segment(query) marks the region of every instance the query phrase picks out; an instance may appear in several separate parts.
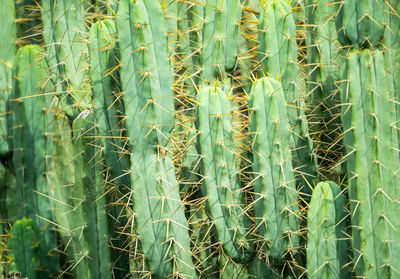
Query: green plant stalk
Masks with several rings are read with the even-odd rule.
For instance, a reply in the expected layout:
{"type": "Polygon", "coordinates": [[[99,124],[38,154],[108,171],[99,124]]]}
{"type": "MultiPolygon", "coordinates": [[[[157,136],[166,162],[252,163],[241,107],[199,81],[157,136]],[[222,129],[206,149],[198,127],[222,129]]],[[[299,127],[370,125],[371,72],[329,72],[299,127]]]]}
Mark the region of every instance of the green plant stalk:
{"type": "Polygon", "coordinates": [[[399,159],[396,149],[397,139],[397,132],[393,126],[396,120],[394,112],[393,94],[385,74],[383,53],[378,50],[374,51],[364,50],[362,51],[352,51],[349,55],[346,67],[348,85],[341,91],[342,109],[342,119],[344,135],[343,141],[345,148],[347,169],[349,176],[349,196],[352,214],[352,237],[354,269],[356,276],[364,276],[370,278],[396,278],[396,269],[399,265],[399,259],[393,255],[399,254],[398,234],[395,225],[400,221],[396,213],[399,209],[397,202],[399,195],[395,174],[399,159]]]}
{"type": "Polygon", "coordinates": [[[11,93],[12,87],[12,69],[16,53],[16,32],[15,9],[14,0],[3,0],[1,4],[2,7],[0,11],[0,18],[2,18],[2,23],[0,29],[0,37],[3,38],[0,47],[0,156],[8,152],[9,152],[9,145],[7,139],[7,131],[10,127],[7,124],[8,110],[8,99],[11,93]]]}
{"type": "Polygon", "coordinates": [[[296,27],[290,5],[285,0],[261,1],[263,11],[259,17],[259,38],[260,46],[258,52],[259,65],[261,74],[271,77],[281,82],[284,91],[289,119],[294,136],[294,165],[298,187],[307,199],[311,191],[310,185],[313,185],[313,181],[316,176],[316,160],[315,156],[312,152],[313,146],[308,130],[308,125],[306,117],[306,108],[303,95],[305,91],[300,79],[300,72],[298,62],[298,49],[296,41],[296,27]]]}
{"type": "Polygon", "coordinates": [[[10,272],[20,272],[22,276],[27,277],[33,279],[39,278],[36,269],[40,267],[40,262],[37,245],[38,246],[40,242],[40,231],[38,228],[36,223],[31,219],[24,219],[20,220],[17,220],[10,231],[11,236],[8,241],[7,245],[12,261],[10,268],[10,272]]]}
{"type": "MultiPolygon", "coordinates": [[[[48,138],[47,127],[49,119],[48,107],[48,103],[51,97],[45,94],[44,88],[42,83],[45,76],[43,56],[43,51],[39,46],[33,45],[27,45],[18,50],[14,71],[15,80],[12,95],[10,99],[10,106],[12,113],[10,136],[13,143],[13,167],[19,187],[17,188],[16,199],[20,205],[18,214],[19,218],[30,217],[42,228],[48,227],[54,218],[52,210],[53,202],[49,199],[50,189],[47,177],[47,172],[49,168],[49,155],[52,151],[48,147],[48,138]]],[[[44,237],[45,246],[49,248],[49,255],[57,246],[56,233],[50,229],[46,230],[44,237]]],[[[47,262],[50,273],[57,271],[58,267],[57,259],[54,257],[48,257],[47,262]]]]}
{"type": "Polygon", "coordinates": [[[174,122],[174,116],[173,77],[168,58],[168,50],[167,37],[164,17],[158,1],[147,1],[139,0],[135,2],[124,0],[119,2],[118,16],[116,20],[121,59],[121,82],[124,93],[123,100],[127,117],[125,123],[129,136],[129,143],[132,148],[141,141],[144,140],[154,145],[160,144],[165,146],[169,138],[174,122]],[[150,23],[149,14],[156,19],[150,23]]]}
{"type": "Polygon", "coordinates": [[[369,0],[360,2],[348,0],[344,0],[336,17],[336,21],[337,31],[340,43],[344,46],[352,46],[360,48],[365,47],[370,47],[374,48],[378,46],[385,33],[385,23],[388,22],[388,14],[386,11],[386,0],[369,0]]]}
{"type": "Polygon", "coordinates": [[[153,277],[160,278],[179,274],[183,277],[195,277],[195,270],[191,257],[188,227],[179,193],[179,187],[176,181],[172,162],[165,150],[174,124],[174,96],[172,87],[173,77],[168,58],[168,45],[165,19],[159,2],[138,0],[134,2],[125,0],[120,2],[117,19],[117,28],[121,57],[121,82],[124,93],[123,98],[126,115],[125,122],[132,152],[131,159],[131,178],[133,194],[133,208],[135,213],[136,231],[140,238],[143,251],[153,277]],[[152,22],[148,15],[152,16],[152,22]]]}
{"type": "Polygon", "coordinates": [[[348,269],[343,267],[347,263],[347,255],[345,219],[346,215],[345,206],[345,199],[339,187],[333,182],[320,182],[315,188],[313,192],[307,215],[307,223],[308,227],[307,238],[307,273],[310,278],[348,278],[348,269]]]}
{"type": "Polygon", "coordinates": [[[53,153],[51,159],[51,168],[49,172],[49,180],[52,186],[52,191],[54,194],[54,212],[55,220],[61,240],[66,247],[67,256],[71,263],[65,270],[71,272],[75,278],[79,279],[90,278],[89,268],[87,263],[88,259],[84,256],[86,252],[86,247],[85,240],[82,233],[85,227],[84,214],[81,206],[84,198],[84,194],[81,188],[75,187],[75,180],[74,149],[72,138],[72,133],[69,121],[66,115],[61,113],[55,115],[51,127],[53,144],[53,153]]]}
{"type": "Polygon", "coordinates": [[[202,157],[202,173],[204,176],[202,188],[203,195],[207,198],[207,206],[214,223],[214,228],[217,234],[216,237],[221,244],[226,254],[234,260],[241,262],[249,260],[253,253],[253,248],[247,239],[247,235],[250,224],[243,206],[244,202],[241,189],[236,162],[237,154],[234,153],[235,145],[233,136],[234,132],[232,128],[232,106],[229,94],[231,89],[228,82],[223,89],[217,82],[211,85],[202,87],[197,97],[198,104],[196,125],[200,134],[197,142],[198,148],[198,152],[202,157]]]}
{"type": "Polygon", "coordinates": [[[169,53],[174,53],[177,44],[178,38],[178,7],[181,3],[177,0],[159,0],[160,5],[165,17],[165,20],[167,28],[168,41],[169,53]]]}
{"type": "Polygon", "coordinates": [[[179,192],[179,186],[175,179],[174,167],[172,161],[168,155],[158,155],[153,152],[151,147],[144,144],[139,148],[135,148],[132,155],[132,187],[134,192],[133,197],[134,209],[135,213],[136,231],[140,238],[143,250],[150,268],[151,273],[153,278],[166,278],[170,276],[177,276],[179,273],[182,278],[196,278],[195,270],[192,260],[188,230],[188,224],[184,214],[184,206],[180,199],[179,192]]]}
{"type": "Polygon", "coordinates": [[[223,78],[226,72],[233,71],[236,66],[239,49],[240,27],[241,15],[242,13],[240,0],[212,0],[210,1],[206,1],[204,8],[204,19],[205,21],[203,29],[202,45],[203,47],[201,55],[202,75],[201,77],[203,82],[211,82],[217,77],[223,78]]]}
{"type": "Polygon", "coordinates": [[[83,111],[91,108],[91,93],[89,85],[87,71],[88,66],[86,61],[87,55],[87,42],[86,35],[87,29],[85,23],[86,15],[86,11],[89,7],[88,1],[72,0],[61,0],[57,1],[43,0],[42,18],[44,30],[43,37],[45,42],[47,54],[46,53],[50,71],[55,75],[53,83],[57,86],[55,89],[60,98],[63,108],[69,117],[75,118],[83,111]],[[64,84],[60,87],[61,82],[64,84]]]}
{"type": "MultiPolygon", "coordinates": [[[[107,181],[110,181],[110,187],[115,185],[113,192],[121,195],[126,194],[131,187],[128,172],[131,166],[124,153],[124,147],[123,136],[121,126],[121,105],[118,103],[116,93],[119,89],[112,72],[111,71],[116,67],[115,46],[116,38],[116,31],[114,22],[110,20],[103,20],[93,24],[90,30],[88,50],[89,49],[90,74],[94,103],[94,117],[96,125],[96,145],[100,147],[101,153],[105,160],[107,181]]],[[[114,221],[110,221],[114,240],[113,246],[122,247],[126,241],[117,230],[127,222],[126,218],[122,217],[124,210],[123,206],[115,204],[109,208],[114,221]]],[[[129,270],[128,257],[117,253],[113,253],[115,265],[114,274],[119,272],[119,276],[124,277],[123,272],[129,270]]],[[[109,200],[111,195],[107,195],[109,200]]]]}
{"type": "Polygon", "coordinates": [[[291,149],[294,144],[288,119],[288,112],[284,92],[281,83],[271,78],[264,78],[255,81],[250,93],[249,106],[252,110],[250,129],[254,141],[253,152],[253,170],[255,178],[254,184],[255,200],[254,206],[256,226],[262,241],[264,241],[263,248],[272,258],[278,261],[298,246],[299,240],[297,233],[299,229],[299,217],[298,194],[296,189],[291,149]]]}
{"type": "Polygon", "coordinates": [[[306,18],[306,40],[307,62],[305,67],[308,74],[306,81],[307,85],[307,89],[310,94],[310,110],[308,120],[310,124],[310,129],[315,143],[314,148],[318,158],[319,164],[319,173],[332,178],[338,174],[333,170],[341,153],[340,147],[337,143],[341,137],[340,130],[340,96],[339,92],[342,81],[343,58],[340,52],[341,48],[336,31],[335,19],[341,3],[326,0],[316,2],[309,0],[305,2],[306,18]]]}
{"type": "Polygon", "coordinates": [[[94,113],[87,111],[87,114],[77,118],[73,123],[73,131],[74,151],[75,157],[74,161],[75,167],[75,188],[82,192],[82,203],[81,205],[84,218],[84,225],[83,234],[85,241],[86,254],[81,256],[87,257],[87,262],[89,278],[112,278],[111,273],[112,266],[111,253],[111,249],[109,246],[109,239],[110,235],[106,209],[106,183],[104,179],[104,168],[101,156],[96,145],[95,122],[94,113]]]}

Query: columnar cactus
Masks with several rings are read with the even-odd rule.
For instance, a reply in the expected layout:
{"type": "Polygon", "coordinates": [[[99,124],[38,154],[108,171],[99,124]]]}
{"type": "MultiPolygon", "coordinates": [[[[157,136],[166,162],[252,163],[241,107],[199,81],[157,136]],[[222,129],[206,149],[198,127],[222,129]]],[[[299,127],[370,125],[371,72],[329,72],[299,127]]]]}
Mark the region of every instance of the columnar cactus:
{"type": "Polygon", "coordinates": [[[10,272],[18,272],[27,277],[33,279],[40,278],[37,269],[41,268],[43,258],[40,258],[40,252],[46,252],[46,250],[39,251],[40,247],[41,236],[40,231],[36,223],[31,219],[22,219],[15,222],[10,232],[10,237],[8,241],[8,247],[10,255],[12,259],[12,263],[10,268],[10,272]]]}
{"type": "Polygon", "coordinates": [[[295,146],[288,118],[288,112],[283,88],[281,83],[271,78],[266,77],[255,81],[250,94],[249,106],[252,110],[250,129],[253,140],[253,151],[254,161],[253,165],[254,181],[254,204],[256,228],[263,243],[263,248],[272,259],[281,260],[289,252],[296,248],[299,242],[298,230],[299,218],[298,194],[296,188],[295,174],[292,163],[292,156],[291,149],[295,146]]]}
{"type": "MultiPolygon", "coordinates": [[[[116,67],[116,31],[114,22],[110,20],[103,20],[93,24],[90,30],[88,50],[89,50],[90,71],[89,71],[93,95],[93,109],[96,137],[96,144],[99,148],[100,153],[105,161],[100,163],[104,166],[106,175],[107,187],[106,191],[122,195],[126,194],[131,185],[128,173],[130,166],[127,156],[124,153],[124,145],[122,127],[121,123],[123,108],[121,102],[118,102],[119,87],[116,81],[116,77],[113,72],[116,67]]],[[[122,206],[114,205],[108,210],[113,216],[111,221],[114,231],[112,237],[114,241],[113,245],[123,246],[123,240],[118,230],[123,230],[117,226],[123,227],[127,220],[120,215],[124,210],[122,206]]],[[[125,259],[121,256],[114,260],[115,268],[114,272],[120,272],[128,266],[123,267],[125,259]]],[[[105,197],[107,202],[113,203],[116,201],[111,199],[107,196],[105,197]]]]}
{"type": "MultiPolygon", "coordinates": [[[[18,187],[16,200],[23,206],[19,206],[19,218],[29,217],[36,221],[41,228],[48,226],[48,221],[53,221],[52,202],[48,197],[49,193],[49,187],[47,177],[47,172],[49,168],[48,156],[51,152],[48,148],[48,136],[46,128],[49,119],[47,110],[49,99],[44,93],[43,80],[45,75],[43,60],[43,50],[39,46],[31,45],[27,45],[18,50],[14,75],[17,80],[14,82],[12,95],[10,97],[10,107],[12,115],[11,124],[11,128],[9,131],[12,142],[13,156],[13,166],[19,187],[18,187]]],[[[56,235],[54,231],[47,230],[44,240],[48,247],[54,249],[56,246],[56,235]]],[[[57,268],[56,265],[51,268],[57,268]]]]}
{"type": "Polygon", "coordinates": [[[338,145],[334,146],[336,142],[340,139],[340,109],[338,105],[340,103],[339,92],[342,77],[340,72],[343,68],[341,64],[343,60],[340,54],[341,46],[339,42],[336,30],[335,19],[341,3],[327,0],[317,2],[309,0],[305,2],[307,34],[307,45],[305,48],[307,54],[307,71],[309,75],[307,78],[307,88],[310,93],[312,101],[312,109],[309,120],[311,124],[310,129],[313,134],[314,147],[316,150],[320,165],[320,170],[326,175],[330,175],[336,163],[335,159],[341,155],[341,151],[338,145]]]}
{"type": "Polygon", "coordinates": [[[198,107],[196,125],[199,131],[198,146],[198,151],[201,155],[203,180],[202,190],[203,194],[207,199],[207,207],[214,222],[218,241],[220,241],[224,250],[227,255],[237,261],[244,261],[249,260],[253,252],[253,248],[248,241],[248,231],[250,224],[246,213],[243,206],[244,202],[238,175],[238,170],[236,166],[236,160],[237,154],[235,154],[234,131],[232,128],[232,107],[230,97],[232,93],[229,83],[226,82],[224,88],[218,83],[203,87],[200,91],[197,97],[198,107]]]}
{"type": "Polygon", "coordinates": [[[16,52],[16,33],[15,10],[14,0],[4,0],[1,2],[2,8],[0,11],[0,18],[2,18],[3,22],[0,28],[0,37],[3,38],[0,47],[0,155],[7,153],[9,150],[7,139],[7,131],[10,127],[7,125],[8,121],[6,120],[9,109],[7,103],[9,97],[11,93],[12,85],[12,69],[16,52]]]}
{"type": "Polygon", "coordinates": [[[133,208],[135,212],[136,231],[140,238],[143,250],[152,275],[157,278],[164,278],[172,275],[187,278],[195,276],[195,271],[191,255],[187,221],[184,214],[184,208],[180,198],[178,185],[175,178],[174,167],[166,148],[174,122],[174,101],[172,84],[173,78],[168,57],[168,50],[166,25],[161,7],[158,1],[138,1],[120,0],[117,21],[117,30],[121,55],[121,79],[126,117],[125,123],[128,131],[129,141],[132,151],[131,160],[133,200],[133,208]],[[155,16],[158,20],[150,22],[150,15],[155,16]]]}
{"type": "Polygon", "coordinates": [[[336,17],[337,30],[340,43],[344,46],[355,46],[360,48],[365,47],[377,47],[383,37],[385,30],[385,25],[388,20],[388,14],[386,10],[386,1],[382,0],[369,0],[360,2],[349,0],[344,0],[336,17]]]}
{"type": "Polygon", "coordinates": [[[295,145],[294,150],[294,166],[298,175],[297,183],[302,192],[309,193],[309,185],[312,185],[312,180],[316,178],[316,162],[312,152],[312,142],[309,136],[308,125],[306,118],[306,109],[304,101],[304,89],[301,83],[300,76],[300,71],[298,61],[298,49],[296,41],[296,28],[292,11],[290,5],[285,0],[280,0],[266,1],[264,0],[260,2],[262,11],[259,17],[259,41],[258,56],[260,72],[265,76],[271,77],[281,82],[284,92],[290,124],[294,132],[294,141],[295,145]]]}
{"type": "Polygon", "coordinates": [[[203,29],[202,41],[203,47],[201,55],[202,73],[202,77],[203,81],[211,82],[216,77],[224,77],[225,73],[233,70],[236,66],[239,47],[240,25],[242,11],[240,0],[213,0],[209,1],[205,1],[204,12],[204,19],[205,21],[203,29]]]}
{"type": "Polygon", "coordinates": [[[342,118],[347,161],[347,169],[349,177],[349,196],[352,214],[352,236],[354,267],[356,275],[371,278],[396,278],[396,267],[400,266],[399,259],[396,255],[400,252],[396,225],[399,221],[397,213],[399,209],[397,201],[399,197],[398,180],[396,174],[399,164],[396,130],[393,125],[396,121],[394,113],[393,93],[390,89],[385,73],[383,53],[379,50],[354,50],[349,55],[346,67],[348,86],[344,87],[341,93],[342,105],[342,118]]]}
{"type": "Polygon", "coordinates": [[[70,117],[77,117],[82,110],[91,109],[91,95],[87,73],[87,40],[86,36],[87,30],[85,23],[86,10],[89,8],[87,1],[73,0],[64,1],[64,0],[57,1],[45,0],[42,4],[43,37],[46,45],[46,58],[55,88],[57,94],[61,100],[63,108],[70,117]],[[63,87],[59,88],[62,82],[63,87]]]}
{"type": "Polygon", "coordinates": [[[308,228],[307,239],[307,273],[309,278],[348,278],[347,268],[344,266],[348,264],[348,258],[345,216],[346,218],[345,203],[345,198],[339,187],[334,182],[320,182],[313,191],[312,197],[307,215],[307,224],[308,228]]]}

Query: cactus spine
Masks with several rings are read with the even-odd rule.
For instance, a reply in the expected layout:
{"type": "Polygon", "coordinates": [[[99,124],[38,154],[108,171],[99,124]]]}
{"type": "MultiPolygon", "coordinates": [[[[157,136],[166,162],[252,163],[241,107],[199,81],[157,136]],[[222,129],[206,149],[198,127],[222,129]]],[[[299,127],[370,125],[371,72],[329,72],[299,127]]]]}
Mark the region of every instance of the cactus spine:
{"type": "Polygon", "coordinates": [[[254,184],[255,200],[254,205],[256,226],[259,232],[264,249],[272,259],[280,260],[284,255],[297,247],[299,240],[297,233],[299,220],[298,211],[298,195],[296,190],[294,172],[291,159],[292,158],[291,149],[294,143],[290,128],[284,93],[281,83],[271,78],[266,77],[255,81],[250,94],[249,106],[252,110],[250,129],[253,139],[253,154],[254,158],[253,171],[255,178],[254,184]]]}
{"type": "Polygon", "coordinates": [[[307,216],[307,223],[308,229],[307,240],[307,273],[310,278],[348,278],[347,269],[343,266],[347,263],[347,254],[345,226],[345,219],[346,215],[345,206],[345,199],[339,187],[334,182],[320,182],[315,188],[313,192],[307,216]]]}

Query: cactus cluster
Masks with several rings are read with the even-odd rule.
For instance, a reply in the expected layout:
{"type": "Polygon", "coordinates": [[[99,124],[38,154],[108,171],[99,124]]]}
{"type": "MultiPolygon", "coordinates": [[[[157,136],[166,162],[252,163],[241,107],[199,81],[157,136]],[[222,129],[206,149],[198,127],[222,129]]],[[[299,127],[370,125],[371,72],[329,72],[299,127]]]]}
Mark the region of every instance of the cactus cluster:
{"type": "Polygon", "coordinates": [[[305,0],[56,0],[0,0],[0,218],[0,278],[187,278],[400,278],[400,210],[399,148],[400,1],[374,0],[357,1],[305,0]]]}

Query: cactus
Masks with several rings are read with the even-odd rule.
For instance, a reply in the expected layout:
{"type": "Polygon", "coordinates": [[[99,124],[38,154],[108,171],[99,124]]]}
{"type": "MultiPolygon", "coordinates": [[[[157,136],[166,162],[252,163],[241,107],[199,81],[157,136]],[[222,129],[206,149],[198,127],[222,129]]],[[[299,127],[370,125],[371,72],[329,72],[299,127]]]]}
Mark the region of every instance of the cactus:
{"type": "Polygon", "coordinates": [[[121,57],[121,82],[124,93],[123,97],[127,118],[125,122],[129,135],[131,147],[135,146],[143,140],[154,145],[161,144],[166,145],[174,122],[173,94],[172,85],[173,79],[168,58],[168,51],[165,24],[160,6],[156,1],[144,2],[140,0],[134,2],[125,0],[120,2],[117,20],[117,28],[121,57]],[[151,10],[160,22],[150,23],[148,14],[151,10]]]}
{"type": "Polygon", "coordinates": [[[57,1],[43,0],[42,18],[44,30],[43,35],[46,46],[46,59],[48,63],[49,69],[52,74],[53,83],[56,87],[55,90],[61,101],[63,108],[69,117],[77,117],[79,113],[91,108],[91,94],[89,86],[87,74],[87,51],[85,19],[86,12],[88,5],[87,1],[73,0],[63,0],[57,1]],[[63,87],[59,88],[62,82],[63,87]]]}
{"type": "Polygon", "coordinates": [[[22,276],[26,276],[33,279],[38,278],[37,270],[40,266],[40,262],[38,254],[37,247],[40,241],[40,233],[36,225],[33,220],[29,219],[23,219],[17,221],[13,226],[10,232],[11,236],[8,242],[8,249],[10,249],[10,253],[12,260],[12,264],[10,268],[12,272],[20,272],[22,276]]]}
{"type": "Polygon", "coordinates": [[[339,187],[334,182],[320,182],[315,188],[313,192],[307,215],[307,219],[308,231],[307,236],[308,240],[307,245],[307,273],[309,278],[348,278],[347,268],[343,266],[348,265],[347,258],[346,236],[345,219],[346,215],[345,206],[345,199],[339,187]]]}
{"type": "Polygon", "coordinates": [[[367,50],[360,51],[354,50],[349,55],[346,66],[346,72],[348,84],[341,92],[342,108],[342,118],[344,134],[344,143],[347,160],[347,170],[349,177],[349,196],[352,214],[352,237],[354,269],[356,276],[364,276],[370,278],[393,278],[399,265],[398,258],[393,256],[399,253],[398,234],[394,226],[399,222],[395,212],[399,210],[397,202],[398,192],[397,179],[395,173],[398,165],[397,142],[397,133],[392,125],[395,121],[393,98],[393,93],[388,85],[385,75],[383,53],[378,50],[373,51],[367,50]]]}
{"type": "Polygon", "coordinates": [[[75,180],[74,149],[72,138],[72,133],[68,118],[63,114],[55,114],[51,127],[53,144],[53,154],[51,154],[51,167],[49,171],[49,179],[53,193],[55,222],[57,223],[57,229],[63,243],[66,247],[66,251],[71,264],[62,272],[71,272],[76,279],[91,278],[88,269],[85,240],[82,233],[85,227],[84,214],[82,208],[83,197],[81,189],[75,186],[75,180]]]}
{"type": "Polygon", "coordinates": [[[199,130],[198,151],[202,156],[202,174],[204,177],[202,188],[203,195],[207,198],[207,207],[214,222],[218,241],[220,241],[226,254],[234,260],[241,262],[249,260],[253,252],[253,248],[246,237],[248,237],[249,221],[243,206],[244,201],[238,176],[238,172],[234,150],[234,132],[232,128],[232,110],[230,98],[231,90],[230,85],[227,81],[223,88],[217,83],[202,88],[197,97],[197,102],[199,103],[196,122],[197,129],[199,130]]]}
{"type": "Polygon", "coordinates": [[[0,12],[0,16],[3,20],[2,28],[0,26],[0,35],[3,39],[0,51],[0,155],[6,154],[9,150],[7,139],[7,130],[11,127],[8,127],[6,119],[7,117],[8,107],[7,103],[12,87],[12,69],[16,52],[16,34],[15,11],[14,0],[4,0],[2,3],[2,8],[0,12]]]}
{"type": "Polygon", "coordinates": [[[298,231],[299,218],[298,195],[295,185],[295,181],[291,150],[294,146],[294,142],[290,128],[284,93],[281,83],[271,78],[266,77],[255,81],[250,93],[249,106],[252,110],[250,128],[253,140],[253,154],[254,158],[253,171],[255,177],[254,186],[255,202],[254,200],[255,220],[263,247],[272,259],[280,260],[288,253],[294,252],[299,242],[298,231]]]}
{"type": "MultiPolygon", "coordinates": [[[[43,59],[43,50],[38,46],[32,45],[28,45],[19,49],[17,55],[14,75],[16,79],[11,98],[10,98],[12,114],[10,136],[13,148],[13,168],[16,174],[17,187],[16,200],[24,206],[19,207],[18,218],[29,217],[38,223],[39,228],[46,227],[53,221],[52,202],[49,198],[49,189],[47,177],[47,172],[49,168],[48,157],[52,150],[48,150],[48,140],[47,125],[49,113],[47,109],[51,97],[46,95],[42,83],[45,75],[43,59]]],[[[51,249],[56,249],[56,235],[54,231],[47,230],[44,237],[45,245],[51,249]]],[[[49,257],[49,265],[53,272],[58,270],[56,257],[49,257]]]]}
{"type": "Polygon", "coordinates": [[[49,260],[47,255],[48,249],[43,238],[44,237],[37,224],[31,219],[24,218],[15,222],[10,231],[10,236],[8,240],[7,246],[11,260],[10,272],[18,272],[27,277],[32,279],[39,278],[50,278],[48,270],[49,260]]]}
{"type": "MultiPolygon", "coordinates": [[[[94,103],[93,109],[96,133],[97,140],[96,145],[100,147],[100,151],[104,158],[105,167],[107,170],[106,178],[110,183],[109,189],[115,189],[111,192],[118,194],[126,194],[131,185],[128,171],[130,167],[129,162],[124,153],[124,148],[123,135],[121,129],[121,113],[123,110],[122,106],[117,99],[118,86],[115,81],[115,77],[112,72],[116,68],[115,42],[116,31],[114,22],[110,20],[104,20],[93,24],[90,30],[89,43],[88,47],[89,51],[90,73],[94,103]]],[[[123,207],[116,204],[110,208],[114,220],[111,226],[114,230],[118,230],[118,225],[123,227],[127,220],[120,215],[123,211],[123,207]]],[[[118,260],[114,259],[117,265],[114,269],[114,273],[122,272],[128,265],[128,259],[121,255],[118,260]]],[[[113,232],[114,244],[119,247],[123,245],[124,237],[120,236],[120,232],[113,232]]],[[[115,203],[112,199],[110,202],[115,203]]]]}
{"type": "Polygon", "coordinates": [[[94,143],[95,137],[94,117],[92,112],[85,117],[79,118],[74,121],[72,126],[73,130],[75,175],[75,187],[80,192],[79,196],[82,200],[81,208],[84,218],[84,225],[83,234],[85,238],[86,257],[88,257],[88,270],[89,274],[88,278],[111,278],[111,270],[112,266],[111,255],[111,249],[108,245],[109,243],[108,236],[109,238],[108,224],[106,208],[106,200],[105,196],[106,190],[106,185],[103,175],[104,166],[99,162],[100,156],[94,143]]]}
{"type": "Polygon", "coordinates": [[[212,0],[210,1],[206,1],[204,8],[204,22],[202,42],[203,46],[201,55],[202,73],[202,80],[208,82],[212,81],[215,77],[219,77],[223,78],[225,73],[233,71],[237,63],[237,58],[239,50],[240,23],[241,19],[241,5],[240,0],[212,0]]]}
{"type": "Polygon", "coordinates": [[[307,70],[309,74],[307,81],[313,109],[310,113],[310,123],[313,123],[309,129],[312,130],[315,147],[319,162],[320,171],[325,175],[331,175],[341,152],[339,145],[333,146],[341,137],[339,130],[340,124],[340,102],[339,93],[341,82],[342,59],[340,53],[341,46],[336,32],[335,17],[339,9],[340,2],[334,2],[327,0],[315,3],[314,1],[306,1],[305,6],[307,17],[308,40],[306,49],[307,53],[307,70]]]}
{"type": "Polygon", "coordinates": [[[298,63],[298,48],[296,42],[296,28],[291,8],[284,0],[263,1],[259,2],[263,9],[259,19],[259,42],[258,56],[260,71],[265,76],[269,76],[281,82],[284,92],[288,108],[287,108],[290,124],[295,135],[294,140],[295,144],[294,149],[294,167],[296,170],[298,187],[305,195],[302,197],[307,198],[310,192],[309,186],[313,184],[312,180],[316,178],[316,159],[312,152],[313,148],[308,129],[308,125],[306,117],[306,108],[304,98],[305,91],[301,83],[300,76],[300,71],[298,63]]]}
{"type": "Polygon", "coordinates": [[[344,46],[354,46],[359,48],[370,47],[374,48],[378,46],[385,33],[385,24],[388,20],[388,14],[386,11],[386,1],[382,0],[371,0],[359,2],[348,0],[344,0],[340,7],[339,12],[336,18],[337,31],[340,43],[344,46]]]}
{"type": "Polygon", "coordinates": [[[168,59],[168,49],[165,23],[160,4],[156,1],[145,1],[139,0],[134,3],[130,1],[120,1],[117,20],[117,29],[121,54],[121,81],[124,92],[123,99],[126,111],[126,125],[128,132],[129,142],[132,149],[131,162],[131,180],[134,193],[133,208],[135,212],[136,230],[140,238],[144,254],[149,265],[152,275],[156,278],[163,278],[173,275],[178,275],[186,278],[196,276],[191,256],[187,221],[184,214],[184,208],[179,195],[179,189],[175,177],[173,164],[165,149],[174,123],[172,80],[172,73],[168,59]],[[157,15],[158,22],[150,23],[149,15],[157,15]]]}

